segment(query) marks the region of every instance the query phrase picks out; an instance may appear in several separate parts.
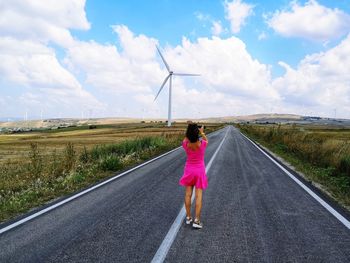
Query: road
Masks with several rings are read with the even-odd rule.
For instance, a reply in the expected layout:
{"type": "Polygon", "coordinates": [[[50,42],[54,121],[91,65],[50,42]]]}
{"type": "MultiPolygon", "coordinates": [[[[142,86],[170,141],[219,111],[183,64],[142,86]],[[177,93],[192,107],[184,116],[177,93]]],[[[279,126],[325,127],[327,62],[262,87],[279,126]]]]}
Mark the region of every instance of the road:
{"type": "MultiPolygon", "coordinates": [[[[228,127],[210,136],[206,156],[207,164],[226,134],[226,137],[214,160],[208,173],[209,187],[204,193],[202,216],[204,228],[196,231],[186,225],[181,226],[165,258],[165,262],[350,262],[350,230],[283,172],[233,127],[228,127]]],[[[0,262],[151,262],[183,205],[183,190],[177,183],[182,174],[185,160],[185,153],[180,149],[169,154],[55,209],[14,228],[0,235],[0,262]]]]}

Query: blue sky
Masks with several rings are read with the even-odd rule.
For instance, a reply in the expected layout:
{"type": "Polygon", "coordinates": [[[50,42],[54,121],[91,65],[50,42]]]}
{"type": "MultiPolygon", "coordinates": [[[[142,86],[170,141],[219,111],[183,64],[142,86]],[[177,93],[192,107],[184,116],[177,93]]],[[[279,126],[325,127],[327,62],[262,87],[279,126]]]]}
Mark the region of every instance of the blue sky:
{"type": "MultiPolygon", "coordinates": [[[[224,27],[229,28],[229,22],[225,18],[224,1],[202,0],[181,0],[177,1],[157,0],[140,1],[136,0],[124,1],[86,1],[86,8],[87,17],[91,24],[91,29],[87,31],[75,30],[72,34],[82,40],[93,40],[103,43],[114,43],[118,45],[115,36],[111,30],[110,25],[122,24],[126,25],[136,34],[144,34],[158,39],[161,46],[168,44],[174,46],[180,44],[183,36],[193,40],[199,37],[211,37],[211,20],[221,20],[224,27]],[[199,13],[209,17],[203,21],[197,18],[199,13]]],[[[326,46],[319,42],[304,40],[300,38],[284,38],[275,33],[266,23],[263,17],[264,14],[268,15],[276,10],[287,8],[291,1],[246,1],[254,6],[254,14],[247,19],[246,24],[236,36],[244,41],[250,54],[258,60],[273,66],[273,75],[277,76],[283,74],[283,69],[277,65],[278,61],[282,60],[294,66],[307,54],[324,51],[339,43],[342,38],[332,41],[326,46]],[[266,40],[258,41],[258,35],[264,31],[268,36],[266,40]]],[[[338,8],[350,14],[350,1],[326,1],[317,2],[330,8],[338,8]]],[[[233,33],[227,32],[222,37],[230,37],[233,33]]],[[[308,1],[298,1],[302,4],[308,1]]]]}
{"type": "Polygon", "coordinates": [[[155,49],[156,43],[160,46],[168,62],[177,70],[202,73],[200,78],[174,79],[174,97],[173,110],[174,116],[190,118],[276,112],[309,115],[332,116],[336,107],[339,117],[350,118],[350,58],[349,50],[350,42],[350,2],[345,0],[333,1],[318,0],[300,1],[250,1],[240,0],[220,1],[206,0],[172,1],[168,0],[128,1],[65,0],[59,1],[27,1],[6,3],[0,13],[3,18],[0,22],[0,48],[1,52],[0,79],[0,118],[11,117],[23,117],[27,111],[29,118],[47,117],[105,117],[109,116],[146,117],[167,117],[167,89],[163,91],[157,101],[153,103],[153,98],[166,75],[166,71],[155,49]]]}

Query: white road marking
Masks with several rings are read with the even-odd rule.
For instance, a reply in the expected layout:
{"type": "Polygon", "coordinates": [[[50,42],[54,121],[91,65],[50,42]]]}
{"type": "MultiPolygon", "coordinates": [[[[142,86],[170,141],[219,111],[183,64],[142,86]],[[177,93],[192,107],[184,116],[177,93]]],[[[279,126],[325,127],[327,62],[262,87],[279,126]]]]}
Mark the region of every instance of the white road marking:
{"type": "MultiPolygon", "coordinates": [[[[175,220],[171,226],[168,232],[157,251],[152,260],[151,263],[162,263],[165,259],[168,252],[172,244],[175,239],[178,232],[183,222],[186,215],[185,207],[183,206],[180,211],[175,220]]],[[[217,154],[221,148],[225,140],[229,130],[231,129],[231,126],[229,126],[226,131],[225,135],[218,147],[214,153],[206,167],[206,173],[208,173],[217,154]]],[[[194,194],[192,194],[191,204],[192,203],[193,203],[194,198],[194,194]]]]}
{"type": "Polygon", "coordinates": [[[283,171],[293,180],[302,188],[309,194],[326,209],[342,223],[349,229],[350,229],[350,222],[333,208],[326,202],[315,193],[298,179],[275,160],[271,157],[265,152],[255,143],[250,139],[242,133],[241,134],[248,140],[258,149],[266,156],[283,171]]]}
{"type": "MultiPolygon", "coordinates": [[[[0,234],[1,234],[26,222],[43,214],[48,212],[85,194],[104,185],[121,177],[148,164],[169,154],[183,147],[181,146],[152,159],[133,168],[115,176],[94,186],[87,189],[74,195],[55,204],[39,211],[33,214],[11,224],[5,227],[0,229],[0,234]]],[[[208,136],[210,136],[219,132],[220,130],[214,132],[209,134],[208,136]]]]}

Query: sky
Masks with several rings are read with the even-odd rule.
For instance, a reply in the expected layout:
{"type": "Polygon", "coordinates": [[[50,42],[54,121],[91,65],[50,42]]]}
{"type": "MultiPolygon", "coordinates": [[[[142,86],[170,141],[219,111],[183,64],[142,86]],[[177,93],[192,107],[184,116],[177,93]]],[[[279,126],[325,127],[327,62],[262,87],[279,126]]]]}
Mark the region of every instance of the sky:
{"type": "Polygon", "coordinates": [[[242,0],[144,0],[99,0],[26,0],[0,0],[0,119],[13,118],[26,118],[31,119],[69,117],[79,118],[116,117],[167,118],[168,86],[164,88],[155,102],[154,98],[168,73],[156,49],[157,44],[173,71],[202,74],[198,77],[174,77],[172,110],[174,118],[192,118],[242,115],[262,113],[286,113],[327,117],[350,118],[350,0],[329,1],[321,0],[298,1],[242,0]]]}

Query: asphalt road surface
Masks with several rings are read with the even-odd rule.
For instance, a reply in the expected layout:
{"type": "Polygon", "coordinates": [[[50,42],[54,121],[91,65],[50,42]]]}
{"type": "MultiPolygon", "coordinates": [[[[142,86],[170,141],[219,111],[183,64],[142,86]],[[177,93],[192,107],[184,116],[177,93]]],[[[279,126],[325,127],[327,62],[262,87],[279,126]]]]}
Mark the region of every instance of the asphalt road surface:
{"type": "MultiPolygon", "coordinates": [[[[210,136],[206,156],[206,164],[210,160],[227,132],[225,140],[217,154],[208,173],[209,186],[204,193],[202,216],[204,229],[196,230],[182,224],[164,262],[350,262],[350,230],[291,179],[233,127],[228,127],[210,136]]],[[[165,156],[51,211],[35,218],[0,235],[0,262],[151,262],[183,205],[184,189],[177,184],[182,174],[186,156],[183,150],[179,149],[165,156]]]]}

